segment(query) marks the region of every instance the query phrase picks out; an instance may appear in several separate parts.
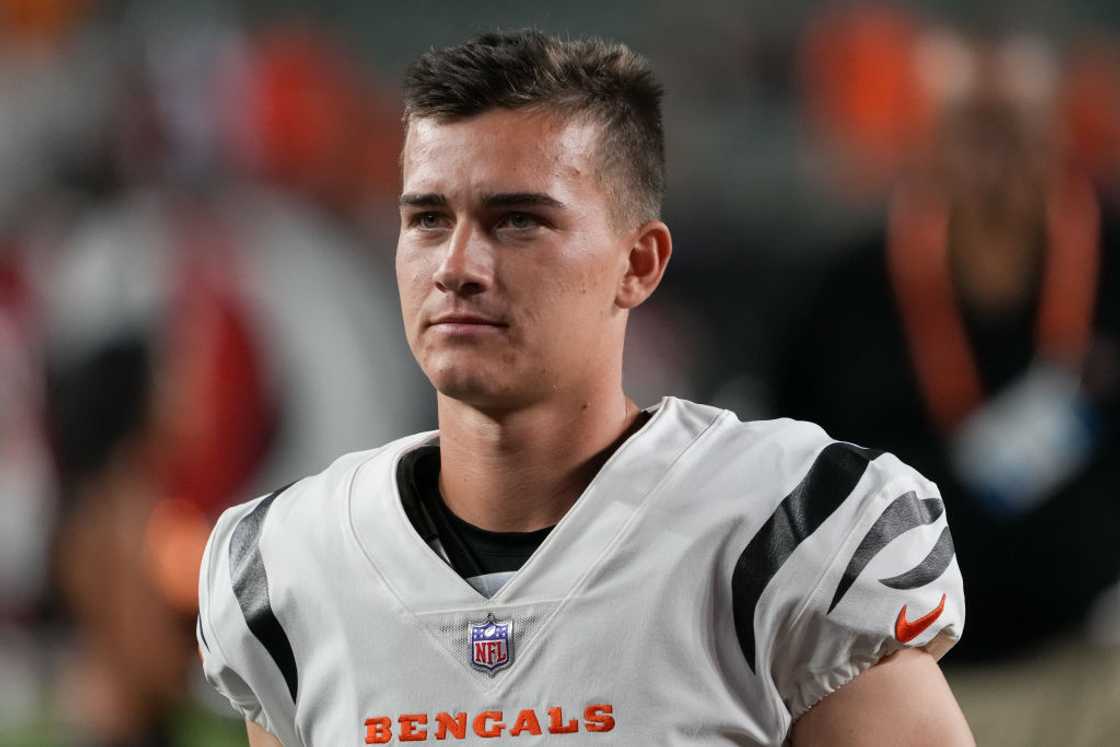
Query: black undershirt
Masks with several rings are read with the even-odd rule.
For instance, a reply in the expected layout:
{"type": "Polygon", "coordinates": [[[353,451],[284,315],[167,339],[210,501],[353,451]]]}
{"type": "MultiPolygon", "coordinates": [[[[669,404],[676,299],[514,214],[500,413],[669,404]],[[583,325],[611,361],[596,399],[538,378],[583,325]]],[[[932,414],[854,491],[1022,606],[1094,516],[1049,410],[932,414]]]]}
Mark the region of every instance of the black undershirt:
{"type": "MultiPolygon", "coordinates": [[[[439,541],[453,569],[464,579],[500,572],[517,572],[552,530],[552,526],[529,532],[495,532],[480,528],[456,516],[447,506],[439,490],[440,456],[439,446],[429,445],[411,452],[402,459],[398,467],[398,478],[403,506],[414,528],[426,542],[439,541]]],[[[652,417],[651,413],[643,411],[615,443],[598,456],[603,464],[614,451],[652,417]]]]}
{"type": "Polygon", "coordinates": [[[438,446],[424,447],[409,455],[410,482],[416,499],[422,507],[420,522],[409,513],[414,525],[428,542],[437,537],[454,570],[464,579],[492,573],[518,571],[554,527],[527,532],[495,532],[480,528],[456,516],[446,505],[439,490],[440,455],[438,446]]]}

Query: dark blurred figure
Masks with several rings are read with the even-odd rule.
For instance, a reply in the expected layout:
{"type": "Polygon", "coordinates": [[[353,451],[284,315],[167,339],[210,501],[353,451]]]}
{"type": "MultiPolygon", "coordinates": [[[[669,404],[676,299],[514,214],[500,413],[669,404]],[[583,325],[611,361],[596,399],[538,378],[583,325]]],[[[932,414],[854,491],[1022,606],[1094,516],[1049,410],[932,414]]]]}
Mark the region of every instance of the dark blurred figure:
{"type": "MultiPolygon", "coordinates": [[[[43,410],[55,469],[59,508],[53,545],[55,602],[47,623],[64,646],[52,664],[59,672],[55,706],[64,743],[90,747],[225,744],[224,726],[191,697],[191,683],[201,684],[195,638],[198,567],[211,523],[225,506],[323,468],[336,456],[428,426],[429,398],[406,348],[388,253],[362,234],[366,193],[396,179],[395,148],[399,124],[365,127],[369,98],[353,61],[307,29],[248,37],[229,19],[185,16],[169,24],[164,7],[150,13],[140,4],[112,38],[121,50],[104,96],[109,120],[86,142],[105,144],[95,183],[113,186],[83,195],[71,216],[38,245],[35,260],[47,383],[43,410]]],[[[44,204],[58,202],[57,188],[44,190],[44,204]]],[[[237,721],[234,743],[244,743],[243,726],[237,721]]],[[[234,715],[223,702],[214,713],[234,715]]]]}
{"type": "Polygon", "coordinates": [[[938,483],[950,515],[968,600],[967,633],[951,658],[956,662],[994,658],[1021,651],[1082,621],[1096,598],[1120,578],[1120,505],[1116,501],[1120,456],[1118,379],[1120,330],[1120,237],[1088,180],[1071,171],[1056,148],[1048,120],[1010,96],[995,77],[993,60],[982,58],[972,94],[948,113],[925,164],[908,174],[894,191],[883,231],[839,256],[796,325],[776,377],[778,414],[818,421],[834,435],[894,452],[938,483]]]}

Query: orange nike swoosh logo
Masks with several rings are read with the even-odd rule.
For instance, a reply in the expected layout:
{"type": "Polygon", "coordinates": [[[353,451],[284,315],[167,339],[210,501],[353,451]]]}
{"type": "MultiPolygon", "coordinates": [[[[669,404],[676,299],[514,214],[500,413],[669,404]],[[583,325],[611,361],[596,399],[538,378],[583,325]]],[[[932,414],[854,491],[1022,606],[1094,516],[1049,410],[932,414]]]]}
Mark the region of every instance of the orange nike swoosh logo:
{"type": "Polygon", "coordinates": [[[906,643],[915,638],[928,628],[932,623],[936,621],[945,608],[946,594],[943,593],[939,605],[930,612],[912,621],[906,620],[907,606],[903,605],[896,620],[895,629],[896,639],[901,643],[906,643]]]}

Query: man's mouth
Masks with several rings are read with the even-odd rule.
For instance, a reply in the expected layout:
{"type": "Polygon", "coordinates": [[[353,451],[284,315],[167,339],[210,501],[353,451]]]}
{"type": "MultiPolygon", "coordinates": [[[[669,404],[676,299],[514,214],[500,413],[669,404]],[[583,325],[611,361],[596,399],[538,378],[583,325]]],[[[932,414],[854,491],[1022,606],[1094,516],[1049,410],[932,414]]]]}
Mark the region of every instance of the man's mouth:
{"type": "Polygon", "coordinates": [[[433,333],[452,338],[469,339],[500,333],[507,328],[509,324],[492,317],[469,313],[453,313],[436,316],[427,325],[433,333]]]}
{"type": "Polygon", "coordinates": [[[466,313],[455,313],[441,315],[436,317],[429,322],[429,326],[481,326],[502,327],[509,326],[499,320],[479,315],[466,313]]]}

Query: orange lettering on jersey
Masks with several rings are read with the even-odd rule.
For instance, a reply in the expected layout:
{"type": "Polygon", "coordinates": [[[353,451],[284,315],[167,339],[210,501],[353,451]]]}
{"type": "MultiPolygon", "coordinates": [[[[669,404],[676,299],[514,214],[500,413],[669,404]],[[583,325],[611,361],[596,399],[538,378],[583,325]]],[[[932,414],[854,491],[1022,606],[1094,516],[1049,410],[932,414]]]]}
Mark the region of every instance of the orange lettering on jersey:
{"type": "Polygon", "coordinates": [[[418,729],[417,726],[427,725],[427,714],[401,714],[398,719],[400,726],[399,741],[403,742],[410,741],[427,741],[427,729],[418,729]]]}
{"type": "Polygon", "coordinates": [[[579,729],[578,720],[572,719],[565,724],[563,720],[563,710],[559,707],[553,707],[548,709],[548,713],[550,718],[549,732],[553,734],[576,733],[579,729]]]}
{"type": "Polygon", "coordinates": [[[365,741],[366,744],[379,744],[391,742],[392,737],[392,722],[387,716],[365,719],[366,734],[365,741]]]}
{"type": "Polygon", "coordinates": [[[533,709],[523,709],[519,713],[509,732],[511,736],[519,736],[524,730],[533,735],[542,735],[541,726],[533,709]]]}
{"type": "MultiPolygon", "coordinates": [[[[489,710],[473,713],[468,711],[427,713],[405,713],[392,717],[384,716],[370,717],[364,721],[366,744],[383,744],[393,742],[395,736],[401,742],[419,742],[431,739],[460,741],[469,739],[468,732],[479,738],[517,737],[523,735],[541,736],[545,733],[540,718],[542,712],[532,707],[520,709],[509,727],[503,720],[503,710],[489,710]],[[394,734],[394,717],[400,733],[394,734]]],[[[589,733],[602,733],[615,731],[617,723],[613,707],[610,703],[594,703],[583,707],[582,720],[566,717],[563,707],[555,706],[544,709],[548,715],[547,734],[577,734],[582,730],[589,733]]]]}
{"type": "Polygon", "coordinates": [[[435,736],[436,740],[445,740],[449,732],[454,737],[458,739],[464,739],[466,736],[467,720],[467,713],[463,712],[459,712],[453,716],[445,712],[440,712],[435,716],[437,725],[435,736]]]}
{"type": "Polygon", "coordinates": [[[501,722],[502,715],[502,711],[483,711],[477,715],[473,721],[473,730],[477,736],[485,738],[493,738],[501,736],[502,732],[505,728],[505,724],[501,722]],[[489,722],[493,722],[492,724],[488,725],[489,722]]]}
{"type": "Polygon", "coordinates": [[[585,727],[588,732],[607,732],[613,730],[615,723],[613,716],[613,707],[608,704],[598,704],[588,706],[584,712],[585,727]]]}

